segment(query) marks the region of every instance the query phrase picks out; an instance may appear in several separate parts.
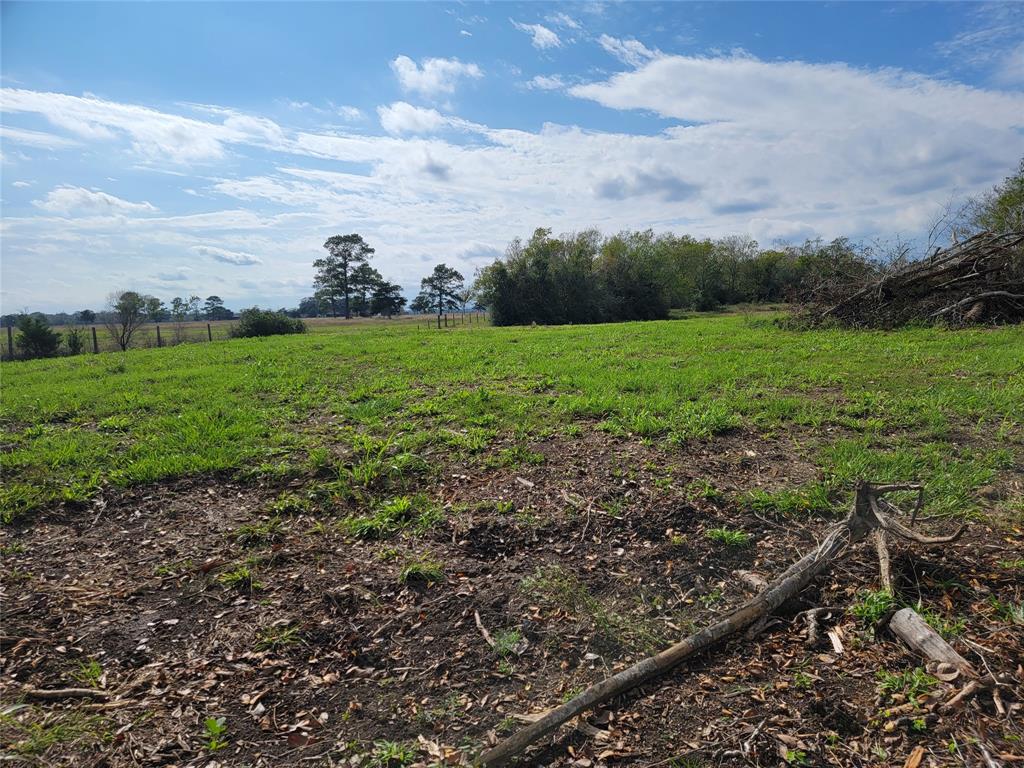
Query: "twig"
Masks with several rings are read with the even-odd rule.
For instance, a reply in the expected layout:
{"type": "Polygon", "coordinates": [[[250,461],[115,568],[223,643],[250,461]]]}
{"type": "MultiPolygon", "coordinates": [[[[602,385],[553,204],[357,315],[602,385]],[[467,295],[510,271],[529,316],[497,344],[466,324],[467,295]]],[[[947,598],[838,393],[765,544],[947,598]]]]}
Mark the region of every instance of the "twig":
{"type": "Polygon", "coordinates": [[[474,618],[476,625],[485,641],[491,648],[495,648],[495,642],[486,628],[483,624],[478,611],[474,610],[474,618]]]}
{"type": "Polygon", "coordinates": [[[75,698],[109,699],[110,695],[107,691],[89,688],[77,688],[43,689],[29,688],[23,690],[23,694],[26,698],[47,701],[75,698]]]}

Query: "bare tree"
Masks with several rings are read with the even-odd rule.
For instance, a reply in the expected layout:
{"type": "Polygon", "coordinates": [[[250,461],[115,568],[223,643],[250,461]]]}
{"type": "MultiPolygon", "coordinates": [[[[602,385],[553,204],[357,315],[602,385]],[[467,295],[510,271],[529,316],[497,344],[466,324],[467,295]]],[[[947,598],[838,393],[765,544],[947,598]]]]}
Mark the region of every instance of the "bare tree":
{"type": "Polygon", "coordinates": [[[109,333],[122,351],[127,350],[131,342],[132,337],[138,328],[146,322],[146,297],[134,291],[116,291],[108,297],[108,311],[106,315],[105,324],[109,333]]]}

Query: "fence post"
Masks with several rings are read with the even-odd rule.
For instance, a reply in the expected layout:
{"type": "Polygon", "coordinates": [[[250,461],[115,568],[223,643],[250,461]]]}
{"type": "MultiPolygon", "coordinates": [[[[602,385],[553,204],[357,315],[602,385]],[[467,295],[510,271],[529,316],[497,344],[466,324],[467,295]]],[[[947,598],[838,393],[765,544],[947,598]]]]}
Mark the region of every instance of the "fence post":
{"type": "Polygon", "coordinates": [[[155,327],[156,327],[156,336],[157,344],[158,348],[162,346],[162,340],[161,336],[160,327],[158,323],[155,327]]]}
{"type": "Polygon", "coordinates": [[[12,326],[8,325],[7,329],[8,349],[9,357],[12,361],[14,358],[13,335],[12,326]]]}
{"type": "Polygon", "coordinates": [[[440,329],[441,327],[441,314],[439,313],[437,317],[437,328],[440,329]]]}
{"type": "Polygon", "coordinates": [[[99,350],[98,349],[98,344],[96,330],[95,326],[91,326],[91,332],[92,340],[93,344],[94,354],[98,354],[99,350]]]}
{"type": "Polygon", "coordinates": [[[207,323],[208,336],[208,340],[212,342],[212,333],[211,324],[207,323]]]}

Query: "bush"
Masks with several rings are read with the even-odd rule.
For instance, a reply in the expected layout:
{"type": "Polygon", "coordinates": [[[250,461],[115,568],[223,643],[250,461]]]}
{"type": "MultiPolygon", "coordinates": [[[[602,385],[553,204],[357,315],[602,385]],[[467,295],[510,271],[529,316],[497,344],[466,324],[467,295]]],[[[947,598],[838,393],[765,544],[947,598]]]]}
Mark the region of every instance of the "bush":
{"type": "Polygon", "coordinates": [[[83,351],[85,344],[85,330],[77,328],[72,328],[64,332],[64,337],[68,352],[72,355],[78,355],[83,351]]]}
{"type": "Polygon", "coordinates": [[[300,319],[287,317],[283,312],[259,309],[254,307],[240,311],[238,325],[232,330],[232,335],[236,337],[258,337],[283,334],[302,333],[306,331],[306,326],[300,319]]]}
{"type": "Polygon", "coordinates": [[[19,319],[17,324],[18,332],[15,338],[15,342],[25,358],[49,357],[56,354],[61,340],[60,334],[52,330],[45,319],[37,315],[24,315],[19,319]]]}

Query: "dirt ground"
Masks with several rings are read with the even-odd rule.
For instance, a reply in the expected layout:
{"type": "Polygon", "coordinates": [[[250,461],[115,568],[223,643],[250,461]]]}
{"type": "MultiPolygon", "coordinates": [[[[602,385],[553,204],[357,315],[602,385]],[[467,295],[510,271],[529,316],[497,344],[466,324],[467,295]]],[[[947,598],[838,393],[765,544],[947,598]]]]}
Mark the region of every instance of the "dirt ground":
{"type": "MultiPolygon", "coordinates": [[[[408,528],[383,539],[358,539],[335,524],[355,510],[353,501],[328,510],[271,510],[283,489],[212,476],[104,495],[91,506],[53,509],[22,526],[2,530],[2,745],[8,757],[39,765],[142,766],[422,765],[468,763],[479,750],[522,724],[517,717],[553,707],[595,681],[725,614],[752,594],[736,573],[749,570],[771,578],[814,544],[828,522],[755,513],[739,499],[752,488],[796,487],[817,475],[789,435],[769,441],[743,431],[675,450],[592,432],[531,445],[546,461],[512,467],[451,466],[417,486],[445,511],[438,521],[421,532],[408,528]],[[94,692],[54,701],[36,701],[30,691],[73,687],[94,692]],[[718,527],[748,534],[750,543],[729,545],[706,535],[718,527]],[[441,564],[443,575],[409,576],[410,562],[441,564]],[[277,515],[281,526],[260,535],[239,528],[277,515]],[[220,736],[206,729],[207,718],[223,718],[220,736]],[[250,577],[229,578],[245,564],[250,577]]],[[[805,623],[789,610],[753,636],[742,635],[545,740],[521,764],[559,766],[986,765],[1024,763],[1021,692],[1024,627],[1004,606],[1021,606],[1022,523],[989,516],[974,522],[953,546],[896,546],[893,565],[903,602],[919,603],[948,624],[954,646],[980,668],[1012,676],[998,698],[982,694],[951,713],[933,714],[914,688],[880,693],[879,669],[897,675],[926,665],[893,637],[843,609],[863,600],[861,590],[878,587],[874,551],[862,545],[800,597],[805,607],[838,606],[816,645],[806,645],[805,623]]],[[[1010,473],[992,496],[1022,496],[1022,475],[1010,473]]],[[[964,681],[933,682],[925,686],[946,700],[964,681]]],[[[950,520],[926,523],[933,533],[951,529],[950,520]]]]}

